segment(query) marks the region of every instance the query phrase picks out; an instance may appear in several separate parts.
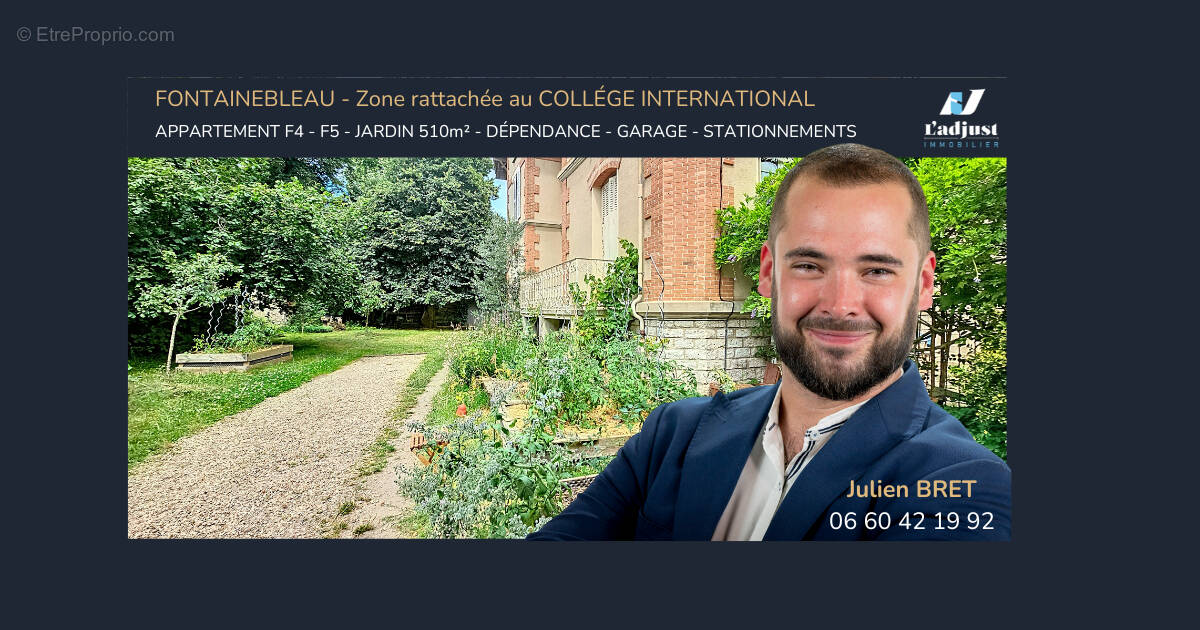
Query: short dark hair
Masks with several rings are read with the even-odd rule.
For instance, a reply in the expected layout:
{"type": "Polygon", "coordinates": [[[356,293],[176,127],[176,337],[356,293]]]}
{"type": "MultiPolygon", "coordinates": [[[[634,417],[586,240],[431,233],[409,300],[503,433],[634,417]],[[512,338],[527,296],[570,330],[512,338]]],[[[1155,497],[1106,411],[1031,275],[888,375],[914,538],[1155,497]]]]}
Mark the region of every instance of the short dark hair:
{"type": "Polygon", "coordinates": [[[905,185],[910,194],[913,206],[908,229],[916,241],[920,256],[929,251],[931,240],[928,207],[923,189],[914,174],[903,162],[881,150],[854,143],[846,143],[831,146],[814,151],[805,157],[785,175],[777,190],[773,203],[769,226],[768,243],[772,248],[775,238],[785,222],[784,202],[792,184],[801,177],[810,177],[835,187],[849,187],[860,185],[895,182],[905,185]]]}

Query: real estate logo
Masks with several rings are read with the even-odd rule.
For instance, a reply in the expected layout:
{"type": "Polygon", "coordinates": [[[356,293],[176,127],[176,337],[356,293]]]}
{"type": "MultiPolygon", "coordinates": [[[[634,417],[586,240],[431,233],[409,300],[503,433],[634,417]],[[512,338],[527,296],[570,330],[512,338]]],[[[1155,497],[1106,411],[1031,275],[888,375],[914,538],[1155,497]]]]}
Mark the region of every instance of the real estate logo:
{"type": "MultiPolygon", "coordinates": [[[[924,125],[923,147],[928,148],[999,148],[998,123],[970,124],[960,119],[949,122],[934,119],[924,125]]],[[[943,116],[969,116],[975,113],[981,102],[985,89],[970,89],[968,97],[964,100],[962,91],[951,91],[946,98],[938,115],[943,116]]]]}
{"type": "Polygon", "coordinates": [[[984,89],[970,90],[970,96],[965,105],[963,103],[962,92],[951,92],[947,98],[939,114],[943,116],[950,115],[961,115],[965,116],[973,114],[978,106],[985,90],[984,89]]]}

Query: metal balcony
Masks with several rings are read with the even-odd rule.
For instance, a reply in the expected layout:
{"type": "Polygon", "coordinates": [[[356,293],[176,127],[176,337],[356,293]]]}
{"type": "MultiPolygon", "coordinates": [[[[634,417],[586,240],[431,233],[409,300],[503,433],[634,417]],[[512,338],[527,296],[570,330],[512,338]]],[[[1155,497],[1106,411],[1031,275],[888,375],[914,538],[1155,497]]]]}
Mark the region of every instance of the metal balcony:
{"type": "Polygon", "coordinates": [[[539,314],[548,316],[569,317],[577,314],[575,306],[571,299],[569,286],[574,283],[586,298],[591,290],[585,280],[588,275],[600,278],[606,275],[611,260],[582,258],[576,258],[522,277],[520,284],[520,305],[523,314],[530,316],[539,314]]]}

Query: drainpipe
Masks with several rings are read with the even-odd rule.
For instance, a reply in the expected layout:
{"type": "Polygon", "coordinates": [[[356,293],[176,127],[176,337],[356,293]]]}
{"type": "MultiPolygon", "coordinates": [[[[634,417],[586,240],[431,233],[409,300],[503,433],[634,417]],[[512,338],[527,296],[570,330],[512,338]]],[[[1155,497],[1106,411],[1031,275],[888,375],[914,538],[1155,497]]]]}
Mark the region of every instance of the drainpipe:
{"type": "Polygon", "coordinates": [[[643,318],[636,311],[636,305],[643,299],[643,293],[641,288],[643,276],[644,245],[644,236],[643,232],[644,220],[643,198],[644,194],[643,158],[639,157],[637,173],[639,188],[637,213],[638,241],[638,257],[637,274],[638,292],[630,306],[633,316],[638,321],[639,334],[645,336],[646,332],[643,318]]]}
{"type": "MultiPolygon", "coordinates": [[[[724,337],[723,342],[724,348],[723,365],[723,369],[727,374],[729,370],[728,363],[728,339],[729,321],[734,314],[735,308],[735,300],[729,300],[730,306],[730,310],[724,320],[724,337]]],[[[718,189],[722,198],[719,202],[719,207],[723,207],[723,174],[724,158],[719,158],[720,164],[718,171],[718,189]]],[[[723,275],[718,265],[718,297],[720,301],[726,301],[722,293],[723,275]]]]}

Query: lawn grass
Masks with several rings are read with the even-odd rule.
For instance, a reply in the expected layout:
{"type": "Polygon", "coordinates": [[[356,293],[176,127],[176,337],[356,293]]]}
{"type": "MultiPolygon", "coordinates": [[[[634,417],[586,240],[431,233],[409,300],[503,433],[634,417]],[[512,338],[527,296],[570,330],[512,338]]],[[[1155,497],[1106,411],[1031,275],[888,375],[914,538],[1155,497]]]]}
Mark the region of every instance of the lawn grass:
{"type": "Polygon", "coordinates": [[[227,416],[249,408],[268,398],[294,388],[321,374],[329,373],[361,357],[372,355],[415,353],[432,353],[443,355],[448,344],[457,333],[449,331],[355,329],[328,333],[286,333],[280,343],[294,345],[292,361],[264,366],[242,373],[211,374],[174,372],[168,377],[163,369],[165,357],[133,359],[128,376],[128,468],[132,469],[147,457],[163,450],[175,441],[227,416]]]}

